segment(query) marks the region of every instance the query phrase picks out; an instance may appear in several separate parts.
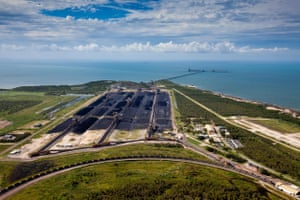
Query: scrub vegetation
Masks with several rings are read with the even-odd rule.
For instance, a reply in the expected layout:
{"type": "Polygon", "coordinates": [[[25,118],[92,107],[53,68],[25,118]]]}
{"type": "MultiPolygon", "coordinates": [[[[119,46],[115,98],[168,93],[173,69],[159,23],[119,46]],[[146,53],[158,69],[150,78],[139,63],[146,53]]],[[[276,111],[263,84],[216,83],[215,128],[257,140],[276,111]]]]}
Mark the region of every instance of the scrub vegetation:
{"type": "Polygon", "coordinates": [[[290,114],[288,114],[273,110],[266,110],[266,105],[262,104],[257,104],[248,102],[238,101],[229,98],[225,98],[208,91],[201,90],[196,88],[190,88],[183,86],[178,85],[173,83],[169,81],[164,80],[157,83],[164,85],[170,89],[174,88],[185,93],[188,96],[200,102],[207,107],[212,109],[218,113],[224,116],[239,116],[260,117],[278,119],[292,123],[300,125],[300,119],[292,117],[290,114]]]}
{"type": "Polygon", "coordinates": [[[173,162],[161,161],[141,161],[137,162],[108,163],[77,169],[65,173],[42,181],[33,186],[27,188],[8,199],[80,199],[140,199],[141,197],[149,199],[249,199],[253,200],[258,199],[281,199],[268,191],[251,179],[229,172],[197,165],[173,162]]]}
{"type": "MultiPolygon", "coordinates": [[[[181,115],[181,121],[188,121],[190,117],[194,117],[202,119],[204,123],[210,120],[218,124],[225,126],[229,132],[230,132],[234,139],[238,139],[244,146],[243,148],[239,148],[238,151],[244,154],[250,158],[266,166],[279,172],[290,176],[300,181],[300,152],[295,151],[280,144],[276,144],[272,141],[254,134],[248,131],[234,126],[226,123],[226,122],[197,105],[178,93],[174,92],[179,111],[181,115]]],[[[188,95],[191,90],[195,93],[193,96],[197,96],[196,93],[197,91],[202,92],[200,90],[196,90],[183,87],[176,87],[182,92],[188,95]]],[[[208,107],[210,108],[218,112],[218,110],[213,107],[208,107]]],[[[202,104],[201,98],[197,99],[202,104]]],[[[223,98],[218,97],[221,102],[223,98]]]]}
{"type": "Polygon", "coordinates": [[[116,84],[117,87],[124,87],[137,88],[141,87],[146,88],[144,87],[149,87],[146,83],[140,82],[142,83],[138,83],[127,81],[120,81],[102,80],[100,81],[95,81],[77,85],[59,85],[55,86],[51,85],[45,86],[24,86],[18,87],[13,89],[13,91],[17,91],[36,92],[42,92],[47,94],[48,95],[58,95],[71,94],[69,93],[76,94],[97,94],[107,90],[111,85],[116,84]]]}
{"type": "Polygon", "coordinates": [[[29,100],[12,100],[14,101],[6,100],[0,100],[0,113],[11,114],[29,107],[31,107],[38,104],[42,102],[43,101],[35,100],[37,101],[29,100]]]}
{"type": "Polygon", "coordinates": [[[194,152],[187,150],[183,148],[179,145],[167,144],[134,144],[136,145],[121,146],[112,148],[104,149],[98,152],[84,152],[65,155],[58,155],[54,157],[45,158],[37,159],[39,160],[24,163],[22,162],[14,162],[0,161],[0,169],[1,173],[0,176],[1,180],[0,185],[1,187],[5,187],[12,183],[21,179],[26,178],[44,171],[46,171],[52,168],[56,168],[61,167],[72,164],[96,159],[118,157],[136,156],[147,155],[156,155],[158,156],[163,155],[168,156],[189,158],[203,160],[208,161],[207,158],[194,152]]]}
{"type": "Polygon", "coordinates": [[[32,121],[45,119],[49,116],[46,115],[59,105],[65,104],[70,101],[71,101],[76,97],[68,96],[57,96],[45,95],[44,93],[36,92],[24,92],[6,91],[1,93],[0,94],[0,119],[4,119],[10,121],[12,124],[4,128],[0,129],[0,135],[13,131],[32,121]]]}

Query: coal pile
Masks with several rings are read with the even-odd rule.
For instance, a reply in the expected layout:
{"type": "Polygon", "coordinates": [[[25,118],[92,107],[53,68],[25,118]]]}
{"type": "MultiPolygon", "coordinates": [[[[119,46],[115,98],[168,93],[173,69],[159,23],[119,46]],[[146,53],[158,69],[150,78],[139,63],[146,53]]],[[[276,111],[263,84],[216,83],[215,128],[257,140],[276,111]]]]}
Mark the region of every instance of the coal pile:
{"type": "Polygon", "coordinates": [[[73,121],[73,120],[74,119],[70,118],[66,120],[65,121],[58,125],[54,128],[51,130],[47,132],[49,133],[55,133],[62,132],[68,128],[68,127],[72,125],[73,121]]]}
{"type": "Polygon", "coordinates": [[[83,122],[76,124],[74,128],[73,127],[73,132],[78,134],[82,134],[83,133],[93,125],[98,119],[93,117],[92,117],[85,119],[83,122]]]}
{"type": "Polygon", "coordinates": [[[95,108],[91,106],[87,106],[89,107],[86,107],[78,111],[75,115],[80,116],[84,116],[85,115],[93,109],[95,108]]]}

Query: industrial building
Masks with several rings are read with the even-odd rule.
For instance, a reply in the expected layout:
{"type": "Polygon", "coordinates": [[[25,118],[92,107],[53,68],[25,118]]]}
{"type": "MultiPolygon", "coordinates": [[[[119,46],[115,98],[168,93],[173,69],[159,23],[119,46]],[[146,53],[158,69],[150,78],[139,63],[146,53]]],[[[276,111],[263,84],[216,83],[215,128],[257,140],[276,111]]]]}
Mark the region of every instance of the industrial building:
{"type": "Polygon", "coordinates": [[[297,186],[292,184],[280,182],[277,182],[275,185],[275,187],[281,191],[282,191],[292,196],[299,197],[300,197],[300,188],[297,186]]]}

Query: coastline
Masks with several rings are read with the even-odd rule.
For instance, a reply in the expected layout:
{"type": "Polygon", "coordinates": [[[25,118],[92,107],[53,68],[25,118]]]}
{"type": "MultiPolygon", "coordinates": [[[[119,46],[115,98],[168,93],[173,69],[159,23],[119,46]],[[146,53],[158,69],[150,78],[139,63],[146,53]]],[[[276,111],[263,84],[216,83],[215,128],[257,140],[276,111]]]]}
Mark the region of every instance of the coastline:
{"type": "Polygon", "coordinates": [[[265,102],[255,101],[257,100],[252,100],[240,97],[230,95],[218,92],[203,89],[194,85],[188,84],[179,84],[190,88],[194,88],[220,97],[230,99],[239,102],[249,103],[259,105],[261,105],[265,107],[265,109],[270,110],[278,111],[287,114],[289,114],[295,118],[299,118],[300,120],[300,110],[290,108],[273,104],[265,102]]]}
{"type": "MultiPolygon", "coordinates": [[[[185,84],[175,83],[186,87],[198,89],[205,92],[210,93],[219,97],[224,98],[230,99],[239,102],[250,103],[252,104],[261,105],[265,107],[265,109],[270,110],[278,111],[287,114],[289,114],[294,117],[300,119],[300,109],[296,109],[284,106],[273,104],[268,102],[264,102],[255,100],[251,100],[246,98],[235,96],[214,91],[201,88],[192,84],[185,84]]],[[[20,87],[25,87],[30,86],[28,87],[50,86],[71,86],[74,84],[65,84],[59,85],[61,84],[55,85],[48,84],[44,85],[33,85],[17,86],[20,87]]],[[[0,94],[15,89],[16,87],[9,89],[0,89],[0,94]]],[[[90,83],[88,82],[84,82],[86,83],[80,83],[82,84],[80,85],[90,83]]]]}
{"type": "Polygon", "coordinates": [[[270,103],[280,107],[291,108],[300,112],[300,94],[294,91],[300,91],[300,72],[299,63],[293,63],[285,62],[281,63],[275,62],[230,62],[198,61],[190,61],[174,62],[170,61],[162,62],[134,62],[130,61],[91,62],[71,63],[65,62],[61,63],[52,61],[54,62],[28,63],[4,63],[0,64],[0,72],[1,84],[0,88],[7,88],[9,89],[20,86],[45,85],[61,85],[80,84],[96,80],[129,80],[137,82],[156,80],[187,73],[187,66],[193,69],[197,69],[205,67],[207,70],[214,69],[220,69],[229,71],[231,73],[202,73],[184,78],[173,80],[179,84],[193,84],[205,89],[244,98],[270,103]]]}

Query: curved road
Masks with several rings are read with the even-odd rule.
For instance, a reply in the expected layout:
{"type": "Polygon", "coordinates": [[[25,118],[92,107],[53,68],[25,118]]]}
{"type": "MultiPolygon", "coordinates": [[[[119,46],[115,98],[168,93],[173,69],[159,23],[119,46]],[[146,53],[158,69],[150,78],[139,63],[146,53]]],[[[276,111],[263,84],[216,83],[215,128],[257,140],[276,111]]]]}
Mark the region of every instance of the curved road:
{"type": "Polygon", "coordinates": [[[258,176],[254,174],[241,170],[235,168],[230,166],[224,166],[220,164],[216,164],[203,161],[189,159],[183,158],[163,157],[139,156],[134,156],[136,157],[115,158],[95,160],[88,161],[79,163],[72,165],[66,166],[63,168],[56,169],[55,171],[50,172],[33,177],[32,179],[19,184],[5,192],[0,196],[0,199],[4,199],[22,190],[23,189],[40,181],[71,170],[84,167],[100,164],[107,163],[117,162],[140,161],[165,161],[182,162],[189,163],[211,167],[229,171],[258,180],[263,184],[261,185],[267,185],[273,187],[273,186],[268,180],[265,176],[258,176]]]}

